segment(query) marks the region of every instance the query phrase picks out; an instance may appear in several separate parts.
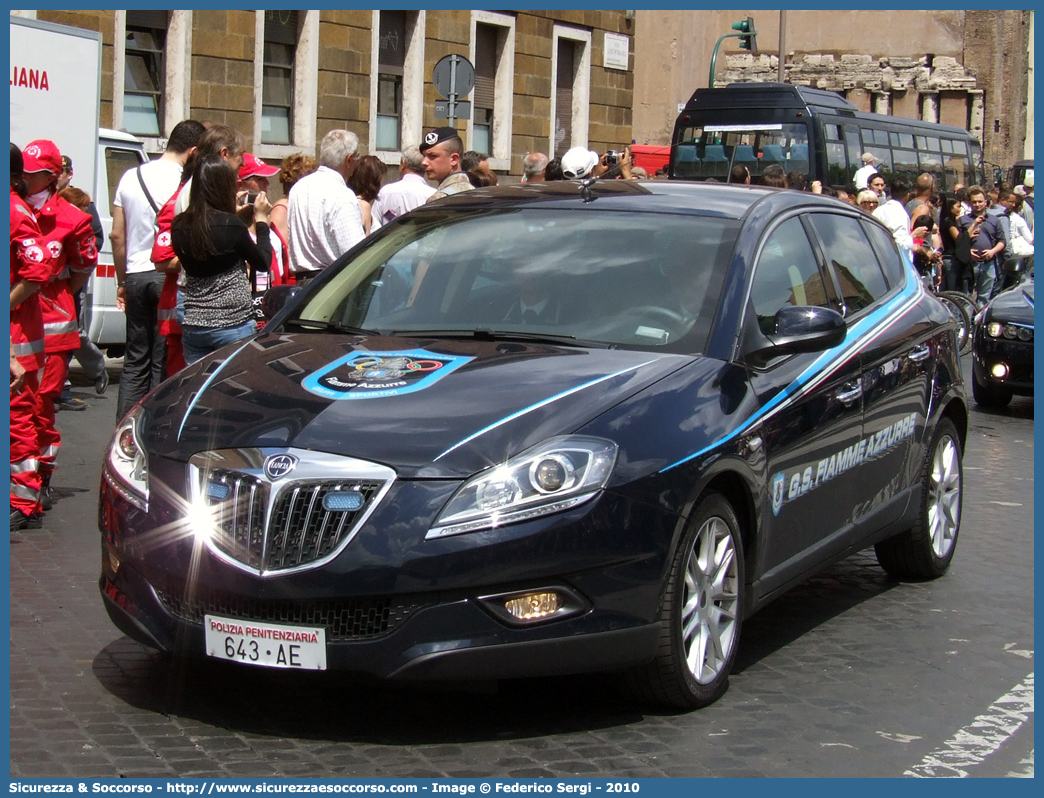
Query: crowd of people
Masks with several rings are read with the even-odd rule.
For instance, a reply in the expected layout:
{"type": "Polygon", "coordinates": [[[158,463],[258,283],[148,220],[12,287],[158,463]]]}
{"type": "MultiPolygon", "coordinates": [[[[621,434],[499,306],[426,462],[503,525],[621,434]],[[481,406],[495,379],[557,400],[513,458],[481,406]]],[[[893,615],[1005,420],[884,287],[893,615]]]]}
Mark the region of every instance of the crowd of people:
{"type": "MultiPolygon", "coordinates": [[[[307,283],[367,236],[420,205],[499,182],[486,154],[466,150],[455,127],[436,128],[400,152],[399,179],[386,183],[387,167],[379,157],[359,154],[358,136],[345,129],[330,130],[322,139],[317,159],[298,152],[274,166],[248,152],[243,134],[231,127],[188,119],[173,127],[162,156],[125,172],[113,197],[112,245],[119,307],[126,315],[126,340],[116,413],[120,418],[165,378],[224,346],[249,337],[262,325],[261,298],[269,286],[307,283]],[[272,179],[278,179],[283,193],[273,204],[268,195],[272,179]]],[[[102,229],[89,195],[70,185],[72,164],[51,141],[39,140],[11,150],[11,529],[37,528],[52,501],[50,485],[62,439],[55,425],[55,409],[83,407],[82,400],[65,397],[69,359],[77,357],[101,394],[109,384],[103,355],[85,334],[79,304],[82,288],[97,264],[102,229]]],[[[746,165],[733,168],[728,181],[830,194],[876,216],[892,233],[898,246],[941,288],[964,290],[985,299],[1032,268],[1033,183],[986,192],[975,185],[941,197],[930,174],[920,175],[913,187],[898,178],[887,185],[868,153],[850,191],[832,190],[775,164],[754,179],[746,165]]],[[[559,158],[533,151],[522,158],[522,183],[580,179],[647,179],[649,175],[633,162],[630,147],[601,153],[575,146],[559,158]]],[[[666,178],[663,168],[652,179],[666,178]]]]}
{"type": "Polygon", "coordinates": [[[915,267],[939,290],[956,290],[970,295],[981,304],[1016,282],[1021,275],[1033,273],[1033,178],[1028,176],[1026,185],[1011,186],[1001,182],[989,191],[979,186],[956,185],[950,194],[937,192],[934,175],[921,173],[912,184],[899,176],[888,183],[876,169],[876,159],[868,153],[863,156],[864,167],[857,172],[856,185],[864,184],[855,194],[855,204],[881,221],[891,232],[898,247],[909,255],[915,267]]]}

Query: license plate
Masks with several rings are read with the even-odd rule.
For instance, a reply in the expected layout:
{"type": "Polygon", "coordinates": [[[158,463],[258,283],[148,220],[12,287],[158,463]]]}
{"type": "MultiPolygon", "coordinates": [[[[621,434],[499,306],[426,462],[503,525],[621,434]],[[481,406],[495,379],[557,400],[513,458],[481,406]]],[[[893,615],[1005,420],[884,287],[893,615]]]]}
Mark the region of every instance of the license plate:
{"type": "Polygon", "coordinates": [[[326,670],[325,629],[319,628],[272,624],[206,615],[204,620],[206,651],[207,655],[216,658],[266,667],[317,670],[326,670]]]}

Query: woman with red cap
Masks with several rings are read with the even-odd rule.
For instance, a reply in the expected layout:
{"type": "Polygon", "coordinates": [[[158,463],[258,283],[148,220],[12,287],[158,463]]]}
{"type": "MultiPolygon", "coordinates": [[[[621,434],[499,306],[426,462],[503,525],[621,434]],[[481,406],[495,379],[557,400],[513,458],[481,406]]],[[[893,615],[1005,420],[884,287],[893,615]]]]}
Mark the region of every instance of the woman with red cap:
{"type": "Polygon", "coordinates": [[[39,293],[44,326],[45,362],[37,398],[37,427],[43,508],[50,507],[50,482],[62,438],[55,426],[54,403],[61,395],[68,370],[68,353],[79,348],[79,333],[74,295],[87,281],[97,264],[98,254],[90,216],[56,195],[56,183],[62,171],[61,153],[53,142],[41,139],[29,143],[23,151],[24,179],[27,185],[27,202],[35,213],[43,240],[53,259],[51,278],[39,293]]]}

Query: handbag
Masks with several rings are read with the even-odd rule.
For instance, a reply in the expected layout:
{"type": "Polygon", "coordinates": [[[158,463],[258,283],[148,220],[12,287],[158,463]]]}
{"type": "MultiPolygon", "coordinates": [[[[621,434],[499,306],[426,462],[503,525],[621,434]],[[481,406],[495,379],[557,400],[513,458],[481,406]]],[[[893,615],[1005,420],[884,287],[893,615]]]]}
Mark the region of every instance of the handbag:
{"type": "Polygon", "coordinates": [[[1012,254],[1018,258],[1024,258],[1034,255],[1034,245],[1020,234],[1013,231],[1011,238],[1012,254]]]}

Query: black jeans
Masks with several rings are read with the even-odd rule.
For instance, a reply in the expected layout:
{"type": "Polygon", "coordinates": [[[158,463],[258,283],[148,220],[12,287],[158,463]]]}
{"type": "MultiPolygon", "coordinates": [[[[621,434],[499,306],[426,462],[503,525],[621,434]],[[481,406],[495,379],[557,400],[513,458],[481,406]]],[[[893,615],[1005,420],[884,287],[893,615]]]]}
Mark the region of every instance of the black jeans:
{"type": "Polygon", "coordinates": [[[166,338],[158,333],[158,306],[164,279],[163,273],[152,271],[127,274],[125,283],[126,315],[126,339],[123,371],[119,382],[118,417],[122,416],[164,379],[166,366],[166,338]]]}

